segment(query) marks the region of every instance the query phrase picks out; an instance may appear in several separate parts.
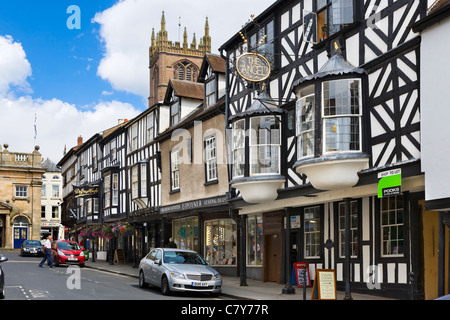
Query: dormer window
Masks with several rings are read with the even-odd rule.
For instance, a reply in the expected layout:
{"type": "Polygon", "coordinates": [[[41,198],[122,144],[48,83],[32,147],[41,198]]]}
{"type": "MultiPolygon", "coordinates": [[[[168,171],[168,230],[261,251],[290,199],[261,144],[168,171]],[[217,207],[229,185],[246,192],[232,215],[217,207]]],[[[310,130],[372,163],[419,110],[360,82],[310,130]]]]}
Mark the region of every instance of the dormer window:
{"type": "Polygon", "coordinates": [[[177,124],[178,124],[181,118],[181,111],[179,99],[177,98],[170,108],[170,120],[171,118],[170,125],[173,126],[177,124]]]}
{"type": "Polygon", "coordinates": [[[216,104],[217,100],[216,95],[216,80],[214,76],[205,84],[205,106],[208,107],[216,104]]]}

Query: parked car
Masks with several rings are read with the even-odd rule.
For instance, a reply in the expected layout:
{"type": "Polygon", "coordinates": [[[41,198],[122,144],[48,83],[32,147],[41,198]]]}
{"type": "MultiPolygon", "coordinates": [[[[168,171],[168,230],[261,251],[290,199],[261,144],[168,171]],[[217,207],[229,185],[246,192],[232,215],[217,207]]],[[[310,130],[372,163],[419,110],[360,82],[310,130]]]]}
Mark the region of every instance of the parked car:
{"type": "Polygon", "coordinates": [[[30,255],[38,256],[42,256],[43,254],[42,245],[40,241],[38,240],[25,240],[22,244],[21,249],[21,253],[20,251],[21,256],[30,255]]]}
{"type": "Polygon", "coordinates": [[[140,261],[139,270],[139,286],[144,289],[149,284],[160,287],[163,294],[168,296],[172,291],[187,292],[206,292],[212,295],[220,295],[222,286],[222,278],[219,272],[210,267],[197,252],[190,250],[163,248],[158,248],[153,250],[145,257],[140,261]]]}
{"type": "Polygon", "coordinates": [[[0,256],[0,299],[4,299],[5,298],[5,294],[4,277],[4,273],[1,266],[1,263],[4,262],[8,261],[8,258],[1,255],[0,256]]]}
{"type": "Polygon", "coordinates": [[[85,267],[85,257],[84,253],[82,249],[77,242],[62,240],[52,242],[51,255],[55,266],[59,266],[61,264],[77,264],[81,267],[85,267]]]}

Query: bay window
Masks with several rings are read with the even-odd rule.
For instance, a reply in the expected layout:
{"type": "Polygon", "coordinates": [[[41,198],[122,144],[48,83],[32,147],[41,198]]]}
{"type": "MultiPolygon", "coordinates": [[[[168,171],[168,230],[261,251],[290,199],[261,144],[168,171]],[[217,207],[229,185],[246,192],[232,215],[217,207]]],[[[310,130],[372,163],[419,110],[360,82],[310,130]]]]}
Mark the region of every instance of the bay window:
{"type": "Polygon", "coordinates": [[[348,151],[361,151],[361,118],[362,114],[361,99],[361,81],[357,79],[351,79],[347,80],[342,80],[323,82],[323,113],[324,147],[324,153],[348,151]]]}
{"type": "Polygon", "coordinates": [[[308,42],[317,43],[326,39],[341,30],[346,25],[352,24],[355,20],[354,15],[357,11],[354,0],[315,0],[315,12],[311,12],[303,11],[305,27],[304,30],[305,34],[305,38],[308,42]]]}
{"type": "Polygon", "coordinates": [[[112,176],[112,204],[113,206],[117,206],[118,205],[119,193],[119,175],[116,173],[115,172],[112,176]]]}
{"type": "Polygon", "coordinates": [[[109,208],[111,205],[111,175],[109,174],[104,177],[104,206],[105,208],[109,208]]]}
{"type": "Polygon", "coordinates": [[[298,158],[308,157],[314,155],[314,146],[315,132],[314,134],[315,126],[314,128],[315,123],[314,119],[315,115],[315,103],[314,86],[310,86],[300,92],[296,110],[297,114],[297,145],[298,158]]]}
{"type": "Polygon", "coordinates": [[[245,158],[245,120],[239,120],[234,123],[233,126],[233,177],[240,177],[244,176],[245,158]]]}
{"type": "Polygon", "coordinates": [[[250,119],[250,124],[251,128],[250,133],[250,175],[269,174],[280,174],[280,150],[281,140],[280,119],[273,116],[265,116],[263,117],[255,117],[250,119]]]}

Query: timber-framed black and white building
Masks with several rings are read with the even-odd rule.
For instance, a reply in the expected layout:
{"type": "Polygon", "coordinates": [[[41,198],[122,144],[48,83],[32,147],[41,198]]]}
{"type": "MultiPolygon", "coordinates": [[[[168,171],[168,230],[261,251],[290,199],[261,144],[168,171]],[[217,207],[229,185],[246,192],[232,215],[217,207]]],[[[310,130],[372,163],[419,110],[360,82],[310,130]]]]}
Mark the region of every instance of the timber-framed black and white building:
{"type": "Polygon", "coordinates": [[[279,0],[246,25],[219,49],[227,62],[227,129],[232,131],[232,141],[228,147],[230,151],[230,207],[246,222],[247,246],[246,275],[266,281],[287,282],[293,262],[308,262],[312,279],[315,269],[335,269],[339,286],[351,283],[352,289],[366,291],[372,294],[408,298],[414,285],[414,296],[422,294],[423,268],[419,243],[421,221],[424,208],[420,204],[424,197],[424,179],[420,167],[420,38],[409,26],[426,16],[430,1],[399,0],[395,1],[309,0],[284,1],[279,0]],[[239,72],[239,58],[247,53],[258,54],[266,58],[273,70],[265,82],[251,82],[244,79],[239,72]],[[380,179],[395,168],[401,175],[401,192],[391,196],[377,197],[380,179]],[[253,239],[264,249],[263,262],[251,260],[253,239]],[[284,253],[275,258],[277,250],[284,253]]]}

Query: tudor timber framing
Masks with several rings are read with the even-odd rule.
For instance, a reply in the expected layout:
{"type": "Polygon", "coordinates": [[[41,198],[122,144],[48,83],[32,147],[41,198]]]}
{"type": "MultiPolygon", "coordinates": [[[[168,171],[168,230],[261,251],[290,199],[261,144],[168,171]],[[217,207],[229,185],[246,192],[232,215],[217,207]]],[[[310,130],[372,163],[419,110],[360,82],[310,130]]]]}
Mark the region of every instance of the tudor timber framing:
{"type": "MultiPolygon", "coordinates": [[[[396,1],[366,0],[363,5],[355,5],[355,22],[324,41],[314,45],[304,42],[302,30],[302,15],[295,12],[307,8],[316,9],[314,1],[279,1],[268,9],[259,17],[258,24],[262,26],[273,18],[275,29],[275,69],[268,84],[272,98],[277,99],[285,110],[291,110],[289,102],[295,99],[291,86],[295,79],[316,73],[328,58],[331,41],[340,38],[344,45],[344,57],[356,66],[360,66],[368,71],[368,76],[363,79],[364,102],[363,129],[363,147],[371,156],[370,168],[381,167],[414,159],[420,158],[420,126],[418,121],[420,109],[418,98],[420,71],[420,38],[413,33],[409,26],[426,15],[427,7],[426,1],[400,0],[396,1]],[[375,28],[368,27],[375,14],[379,21],[375,28]],[[294,22],[294,16],[299,19],[294,22]]],[[[233,65],[228,64],[229,115],[244,111],[254,100],[253,87],[239,77],[233,65]]],[[[295,144],[297,139],[288,130],[285,134],[285,150],[291,160],[285,161],[287,176],[286,188],[304,185],[309,181],[288,167],[297,156],[295,144]]],[[[222,50],[226,50],[229,57],[243,48],[239,38],[235,38],[235,44],[230,40],[222,50]]],[[[256,26],[250,25],[246,31],[250,36],[255,30],[256,26]]]]}

